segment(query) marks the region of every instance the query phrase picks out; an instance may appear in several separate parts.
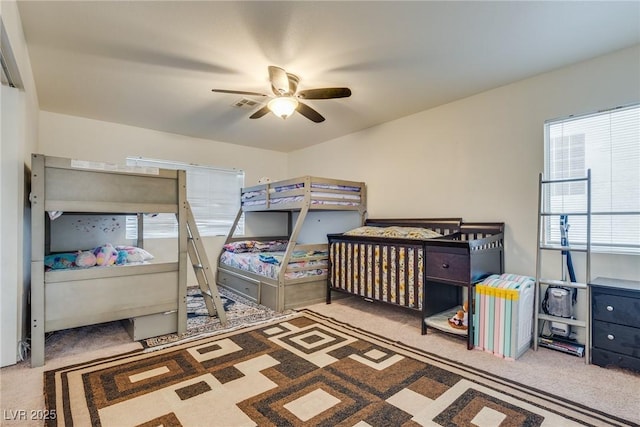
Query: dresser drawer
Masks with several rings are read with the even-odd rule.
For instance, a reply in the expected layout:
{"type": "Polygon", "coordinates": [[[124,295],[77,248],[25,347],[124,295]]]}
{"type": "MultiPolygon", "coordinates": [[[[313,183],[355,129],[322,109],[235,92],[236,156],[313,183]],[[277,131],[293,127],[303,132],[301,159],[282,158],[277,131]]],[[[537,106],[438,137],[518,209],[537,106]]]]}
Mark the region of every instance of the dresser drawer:
{"type": "Polygon", "coordinates": [[[640,329],[596,320],[592,326],[592,346],[598,348],[634,357],[640,358],[640,329]]]}
{"type": "Polygon", "coordinates": [[[220,268],[217,273],[217,282],[221,285],[230,288],[255,302],[259,302],[260,287],[260,283],[256,281],[255,283],[242,278],[232,273],[230,273],[220,268]]]}
{"type": "Polygon", "coordinates": [[[604,293],[594,290],[592,298],[592,311],[593,319],[608,322],[640,328],[640,299],[636,298],[632,298],[604,293]]]}
{"type": "Polygon", "coordinates": [[[469,283],[470,279],[469,258],[467,254],[461,254],[445,252],[429,252],[427,256],[426,265],[426,274],[428,279],[440,280],[458,282],[465,285],[469,283]]]}

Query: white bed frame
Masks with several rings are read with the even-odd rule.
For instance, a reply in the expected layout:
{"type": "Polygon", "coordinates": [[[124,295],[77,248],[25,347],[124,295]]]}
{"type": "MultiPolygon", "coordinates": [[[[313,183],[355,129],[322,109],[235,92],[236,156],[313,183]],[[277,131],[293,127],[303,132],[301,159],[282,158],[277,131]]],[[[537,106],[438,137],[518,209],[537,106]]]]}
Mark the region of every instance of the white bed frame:
{"type": "MultiPolygon", "coordinates": [[[[137,335],[186,332],[187,317],[186,308],[187,240],[186,217],[186,175],[184,171],[154,169],[141,171],[137,168],[117,168],[112,165],[78,161],[70,159],[32,154],[31,201],[32,241],[31,280],[31,367],[44,365],[45,333],[70,328],[130,318],[134,329],[140,327],[151,328],[137,335]],[[44,258],[49,247],[49,231],[47,216],[51,210],[67,213],[107,214],[177,213],[179,229],[177,262],[152,262],[147,264],[114,266],[83,269],[45,271],[44,258]]],[[[142,232],[139,232],[138,246],[142,247],[142,232]]]]}
{"type": "MultiPolygon", "coordinates": [[[[285,239],[290,240],[280,265],[287,266],[294,251],[327,251],[327,243],[299,244],[297,240],[308,213],[312,211],[357,211],[360,216],[360,225],[364,220],[366,209],[366,188],[364,183],[308,176],[269,183],[242,189],[242,194],[264,190],[264,196],[258,197],[264,200],[265,204],[248,206],[242,205],[224,244],[241,240],[258,240],[265,241],[277,239],[285,239]],[[242,212],[288,212],[288,236],[233,237],[242,212]],[[314,189],[314,184],[358,187],[358,192],[340,190],[314,189]],[[359,201],[353,205],[331,204],[320,204],[315,202],[343,202],[345,196],[359,195],[359,201]],[[301,196],[297,201],[284,204],[271,204],[273,197],[301,196]],[[284,192],[273,193],[270,189],[296,184],[300,187],[284,192]],[[292,212],[299,212],[294,226],[292,219],[292,212]]],[[[226,265],[219,261],[217,271],[217,284],[231,289],[256,302],[281,312],[326,300],[327,274],[295,279],[285,278],[286,268],[281,268],[277,279],[263,276],[226,265]]],[[[327,259],[328,256],[311,255],[306,258],[296,258],[296,261],[327,259]]]]}

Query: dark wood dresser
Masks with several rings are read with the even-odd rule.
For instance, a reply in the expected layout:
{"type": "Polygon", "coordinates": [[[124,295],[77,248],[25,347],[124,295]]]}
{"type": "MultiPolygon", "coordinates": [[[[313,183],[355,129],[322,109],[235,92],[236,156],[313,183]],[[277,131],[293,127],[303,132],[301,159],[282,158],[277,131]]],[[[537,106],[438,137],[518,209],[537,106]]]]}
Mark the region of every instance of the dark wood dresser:
{"type": "Polygon", "coordinates": [[[629,369],[640,372],[640,282],[635,281],[605,278],[600,277],[590,282],[591,290],[591,362],[602,367],[613,366],[629,369]]]}

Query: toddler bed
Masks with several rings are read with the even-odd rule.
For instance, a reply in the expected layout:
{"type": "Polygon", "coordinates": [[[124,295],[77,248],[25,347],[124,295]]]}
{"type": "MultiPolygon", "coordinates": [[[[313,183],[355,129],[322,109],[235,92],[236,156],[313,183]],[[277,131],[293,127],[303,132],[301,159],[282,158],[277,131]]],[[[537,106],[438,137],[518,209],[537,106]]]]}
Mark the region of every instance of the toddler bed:
{"type": "Polygon", "coordinates": [[[308,176],[296,178],[244,188],[241,193],[241,207],[218,260],[217,283],[240,293],[254,301],[267,306],[279,312],[323,301],[326,297],[326,282],[328,263],[327,242],[299,243],[298,238],[307,218],[310,211],[358,212],[360,225],[365,213],[366,192],[365,183],[308,176]],[[239,218],[245,212],[287,212],[289,234],[285,236],[266,236],[234,237],[239,218]],[[298,213],[294,224],[292,213],[298,213]]]}
{"type": "MultiPolygon", "coordinates": [[[[332,291],[359,296],[369,300],[392,304],[420,312],[422,334],[426,333],[427,326],[472,337],[467,331],[444,326],[439,322],[431,322],[432,318],[441,318],[455,314],[465,299],[471,302],[473,285],[492,273],[503,273],[503,223],[465,223],[459,218],[430,219],[368,219],[363,227],[340,234],[328,235],[329,259],[326,302],[331,303],[332,291]]],[[[468,339],[468,348],[473,348],[472,340],[468,339]]],[[[473,326],[471,320],[468,326],[469,331],[473,326]]]]}

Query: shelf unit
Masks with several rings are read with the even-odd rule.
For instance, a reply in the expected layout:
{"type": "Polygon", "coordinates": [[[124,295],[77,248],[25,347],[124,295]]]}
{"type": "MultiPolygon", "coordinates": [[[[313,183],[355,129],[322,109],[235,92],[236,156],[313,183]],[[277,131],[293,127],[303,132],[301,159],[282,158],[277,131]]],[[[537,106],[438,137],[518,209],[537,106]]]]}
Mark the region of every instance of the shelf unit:
{"type": "MultiPolygon", "coordinates": [[[[590,327],[591,309],[588,303],[587,313],[577,318],[569,318],[554,316],[541,312],[541,294],[549,287],[561,287],[583,291],[587,294],[587,301],[590,301],[590,288],[588,284],[591,278],[591,173],[588,169],[585,177],[549,180],[545,180],[541,172],[539,176],[538,219],[538,241],[536,259],[535,305],[534,314],[534,331],[533,348],[537,351],[539,344],[538,340],[542,329],[539,324],[544,321],[560,323],[585,329],[584,356],[585,363],[589,363],[590,357],[590,340],[591,332],[590,327]],[[553,251],[562,254],[566,252],[585,253],[585,282],[574,282],[564,277],[560,280],[554,279],[542,278],[542,260],[544,251],[553,251]],[[586,218],[586,244],[581,246],[567,245],[545,245],[545,236],[547,232],[547,217],[559,217],[564,215],[569,216],[580,216],[586,218]],[[581,182],[586,185],[586,198],[584,210],[568,212],[559,212],[547,211],[544,202],[545,189],[550,185],[581,182]]],[[[563,263],[563,273],[565,267],[563,263]]]]}

